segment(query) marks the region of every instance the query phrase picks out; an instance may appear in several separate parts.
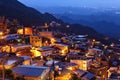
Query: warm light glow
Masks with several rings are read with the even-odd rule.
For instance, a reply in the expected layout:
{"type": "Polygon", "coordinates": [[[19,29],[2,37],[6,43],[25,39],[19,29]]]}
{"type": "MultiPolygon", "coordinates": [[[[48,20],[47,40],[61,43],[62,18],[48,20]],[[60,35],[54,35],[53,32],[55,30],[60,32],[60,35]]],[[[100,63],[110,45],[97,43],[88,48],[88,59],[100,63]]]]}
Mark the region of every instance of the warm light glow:
{"type": "Polygon", "coordinates": [[[108,71],[108,77],[110,77],[111,73],[108,69],[107,73],[108,71]]]}
{"type": "Polygon", "coordinates": [[[70,80],[71,76],[71,74],[69,73],[65,75],[64,74],[64,79],[62,80],[70,80]]]}
{"type": "Polygon", "coordinates": [[[0,36],[3,36],[4,33],[2,32],[0,32],[0,36]]]}
{"type": "Polygon", "coordinates": [[[16,56],[22,56],[20,54],[16,54],[16,56]]]}
{"type": "Polygon", "coordinates": [[[43,59],[43,56],[40,56],[41,59],[43,59]]]}
{"type": "Polygon", "coordinates": [[[61,51],[62,54],[60,55],[65,56],[66,55],[66,51],[64,50],[61,51]]]}
{"type": "Polygon", "coordinates": [[[73,70],[73,68],[71,67],[66,68],[69,70],[73,70]]]}
{"type": "Polygon", "coordinates": [[[115,44],[113,43],[109,46],[113,47],[115,44]]]}
{"type": "Polygon", "coordinates": [[[46,45],[48,42],[49,41],[45,41],[46,45]]]}
{"type": "Polygon", "coordinates": [[[8,52],[9,54],[10,50],[10,46],[5,46],[1,48],[3,49],[1,50],[8,52]]]}
{"type": "MultiPolygon", "coordinates": [[[[32,35],[32,28],[25,28],[25,36],[26,35],[32,35]]],[[[23,34],[23,31],[24,29],[18,29],[17,32],[19,34],[23,34]]]]}
{"type": "Polygon", "coordinates": [[[55,80],[71,80],[71,76],[72,77],[70,73],[67,73],[61,77],[56,77],[55,80]]]}
{"type": "Polygon", "coordinates": [[[65,52],[65,50],[62,50],[63,55],[65,52]]]}
{"type": "Polygon", "coordinates": [[[40,52],[36,50],[32,50],[34,49],[30,50],[33,54],[33,57],[36,57],[41,56],[41,52],[40,52]]]}
{"type": "Polygon", "coordinates": [[[105,47],[104,45],[104,49],[107,49],[108,48],[107,44],[105,47]]]}
{"type": "Polygon", "coordinates": [[[97,40],[93,39],[93,43],[94,42],[97,40]]]}
{"type": "Polygon", "coordinates": [[[84,55],[88,57],[89,55],[89,53],[87,53],[84,55]]]}
{"type": "Polygon", "coordinates": [[[51,38],[51,44],[54,44],[56,41],[54,38],[51,38]]]}
{"type": "Polygon", "coordinates": [[[23,34],[23,29],[18,29],[17,33],[19,34],[23,34]]]}

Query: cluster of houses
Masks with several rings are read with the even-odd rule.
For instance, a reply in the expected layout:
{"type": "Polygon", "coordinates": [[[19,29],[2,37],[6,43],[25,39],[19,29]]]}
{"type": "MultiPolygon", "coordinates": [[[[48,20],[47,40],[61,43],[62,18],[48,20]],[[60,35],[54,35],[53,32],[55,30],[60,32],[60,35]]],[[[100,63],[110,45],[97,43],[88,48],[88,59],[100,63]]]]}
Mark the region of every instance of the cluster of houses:
{"type": "Polygon", "coordinates": [[[7,75],[7,78],[6,75],[5,71],[8,70],[12,70],[11,74],[13,74],[13,78],[22,78],[26,80],[72,80],[70,79],[77,80],[115,80],[113,79],[119,80],[120,78],[120,58],[119,51],[120,53],[120,48],[118,44],[106,45],[102,44],[101,42],[94,39],[88,38],[88,35],[74,35],[76,34],[70,35],[60,32],[50,31],[49,32],[48,27],[40,27],[40,31],[38,28],[22,27],[18,28],[15,34],[11,34],[3,32],[8,30],[6,29],[8,28],[3,28],[1,27],[6,27],[4,23],[3,25],[1,18],[0,20],[0,48],[0,69],[2,72],[0,75],[1,78],[10,79],[7,75]],[[56,37],[58,35],[61,37],[56,37]]]}

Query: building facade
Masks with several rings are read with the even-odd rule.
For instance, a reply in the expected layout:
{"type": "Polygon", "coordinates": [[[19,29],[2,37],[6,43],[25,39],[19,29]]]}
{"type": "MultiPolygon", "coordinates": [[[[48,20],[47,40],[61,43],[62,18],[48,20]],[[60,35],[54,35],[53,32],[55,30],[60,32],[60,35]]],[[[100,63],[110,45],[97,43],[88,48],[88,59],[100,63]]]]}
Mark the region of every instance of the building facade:
{"type": "Polygon", "coordinates": [[[32,35],[30,37],[30,44],[35,47],[42,47],[42,38],[40,36],[36,36],[32,35]]]}

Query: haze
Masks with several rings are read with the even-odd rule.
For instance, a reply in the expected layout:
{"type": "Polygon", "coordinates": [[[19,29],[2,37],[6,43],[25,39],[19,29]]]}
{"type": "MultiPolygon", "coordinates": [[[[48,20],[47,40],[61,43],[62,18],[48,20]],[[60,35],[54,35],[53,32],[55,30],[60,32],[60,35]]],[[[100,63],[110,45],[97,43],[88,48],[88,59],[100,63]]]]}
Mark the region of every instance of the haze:
{"type": "Polygon", "coordinates": [[[93,7],[100,8],[98,7],[109,8],[118,8],[119,7],[120,9],[120,5],[118,4],[120,4],[120,0],[18,0],[21,2],[29,6],[34,7],[46,7],[59,6],[63,6],[64,8],[64,6],[79,7],[93,7]]]}

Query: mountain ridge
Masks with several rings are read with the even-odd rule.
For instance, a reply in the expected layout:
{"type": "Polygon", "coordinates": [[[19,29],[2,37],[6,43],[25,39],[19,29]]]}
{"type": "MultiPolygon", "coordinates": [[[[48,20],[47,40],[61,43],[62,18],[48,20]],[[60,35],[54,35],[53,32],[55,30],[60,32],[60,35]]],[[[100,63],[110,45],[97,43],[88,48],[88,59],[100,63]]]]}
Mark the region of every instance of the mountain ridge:
{"type": "Polygon", "coordinates": [[[8,18],[13,18],[11,19],[15,18],[19,20],[20,22],[21,23],[27,26],[28,25],[29,26],[30,25],[31,26],[36,24],[40,25],[44,23],[45,22],[50,22],[52,20],[58,21],[59,23],[59,20],[55,18],[55,17],[50,14],[46,13],[48,14],[46,15],[51,17],[51,20],[47,20],[44,16],[47,14],[43,14],[33,8],[29,7],[26,6],[17,0],[8,0],[10,1],[6,0],[1,0],[0,3],[0,13],[1,11],[0,15],[3,16],[7,17],[8,18]]]}

